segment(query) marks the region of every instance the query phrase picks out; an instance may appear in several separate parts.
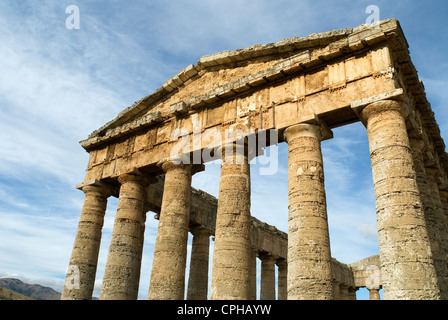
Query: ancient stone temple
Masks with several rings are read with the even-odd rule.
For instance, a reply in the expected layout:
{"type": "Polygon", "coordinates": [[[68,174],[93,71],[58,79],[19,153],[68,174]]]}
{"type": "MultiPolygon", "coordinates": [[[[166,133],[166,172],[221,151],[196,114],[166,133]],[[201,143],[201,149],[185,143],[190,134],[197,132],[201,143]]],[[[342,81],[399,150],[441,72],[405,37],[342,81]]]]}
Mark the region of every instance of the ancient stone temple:
{"type": "Polygon", "coordinates": [[[205,56],[195,65],[190,65],[168,80],[156,91],[127,108],[80,143],[90,156],[84,181],[76,187],[86,193],[62,299],[92,299],[104,215],[109,197],[118,197],[118,206],[101,290],[100,299],[137,299],[146,213],[155,212],[159,220],[148,299],[256,299],[258,289],[255,284],[256,259],[261,259],[261,281],[259,296],[263,299],[313,299],[355,299],[357,288],[368,287],[371,299],[379,299],[378,290],[382,287],[384,299],[448,299],[448,191],[447,178],[448,158],[434,115],[410,58],[407,41],[397,20],[385,20],[376,25],[363,25],[356,28],[329,32],[205,56]],[[338,262],[331,256],[328,226],[321,142],[333,138],[332,129],[361,121],[366,128],[369,142],[377,216],[379,254],[349,265],[338,262]],[[265,147],[283,142],[288,144],[288,232],[284,233],[252,216],[250,208],[250,160],[262,154],[265,147]],[[191,187],[192,175],[204,169],[204,163],[221,158],[221,172],[218,198],[191,187]],[[193,235],[190,270],[186,280],[188,232],[193,235]],[[214,240],[212,279],[208,278],[211,235],[214,240]],[[73,270],[77,271],[79,285],[72,285],[73,270]],[[276,287],[275,264],[279,268],[276,287]]]}

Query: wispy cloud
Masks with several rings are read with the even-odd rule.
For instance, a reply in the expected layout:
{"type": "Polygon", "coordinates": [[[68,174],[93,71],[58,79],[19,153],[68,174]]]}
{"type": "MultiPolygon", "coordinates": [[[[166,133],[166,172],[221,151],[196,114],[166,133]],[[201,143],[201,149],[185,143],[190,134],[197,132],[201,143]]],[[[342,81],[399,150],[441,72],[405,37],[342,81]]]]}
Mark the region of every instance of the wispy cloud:
{"type": "MultiPolygon", "coordinates": [[[[255,44],[279,41],[284,38],[356,26],[366,21],[365,7],[371,2],[346,0],[336,3],[329,1],[243,1],[237,0],[140,1],[76,1],[81,13],[81,30],[65,29],[66,7],[74,1],[0,1],[0,58],[0,220],[0,253],[0,276],[21,274],[31,280],[39,278],[62,288],[64,273],[69,260],[84,196],[73,187],[83,179],[88,156],[78,144],[88,134],[116,116],[120,111],[158,88],[167,79],[202,56],[221,51],[248,47],[255,44]]],[[[329,221],[333,256],[348,263],[376,251],[374,202],[367,142],[364,129],[359,124],[334,130],[335,138],[322,144],[324,158],[329,221]]],[[[447,115],[443,107],[447,64],[433,62],[428,56],[433,56],[441,62],[447,45],[447,35],[437,32],[445,22],[442,7],[447,4],[408,1],[393,2],[378,0],[382,18],[399,17],[409,40],[412,52],[441,126],[442,134],[448,132],[445,124],[447,115]],[[437,34],[437,47],[432,37],[437,34]]],[[[256,165],[252,171],[252,212],[254,216],[287,232],[287,149],[285,143],[279,147],[279,170],[275,176],[259,176],[256,165]]],[[[147,294],[157,223],[148,212],[141,281],[141,298],[145,299],[147,294]]],[[[98,296],[116,211],[117,200],[110,198],[106,214],[98,268],[96,295],[98,296]]],[[[205,172],[193,176],[193,186],[218,196],[220,164],[209,164],[205,172]]]]}

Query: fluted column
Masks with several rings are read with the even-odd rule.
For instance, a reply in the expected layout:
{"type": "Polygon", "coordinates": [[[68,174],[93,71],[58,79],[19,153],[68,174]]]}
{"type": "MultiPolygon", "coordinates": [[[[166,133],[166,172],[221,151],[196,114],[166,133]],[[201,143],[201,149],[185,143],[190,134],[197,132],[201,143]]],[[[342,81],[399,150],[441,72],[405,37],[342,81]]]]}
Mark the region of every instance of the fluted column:
{"type": "Polygon", "coordinates": [[[211,299],[216,300],[228,299],[233,300],[245,300],[250,299],[251,258],[251,242],[250,187],[250,169],[248,156],[244,144],[228,144],[223,147],[223,153],[216,222],[215,241],[213,261],[211,299]]]}
{"type": "Polygon", "coordinates": [[[278,284],[278,288],[277,299],[280,300],[287,300],[287,269],[288,271],[287,261],[284,259],[278,259],[277,262],[278,270],[277,268],[278,274],[278,281],[277,279],[278,284]]]}
{"type": "Polygon", "coordinates": [[[196,171],[203,170],[203,165],[177,164],[171,161],[165,161],[161,165],[165,175],[164,189],[154,254],[148,298],[151,300],[183,300],[185,293],[185,276],[187,252],[188,235],[190,215],[191,182],[192,176],[196,171]]]}
{"type": "Polygon", "coordinates": [[[196,226],[190,229],[193,236],[189,277],[188,283],[187,298],[189,300],[207,300],[208,286],[208,280],[209,258],[210,232],[201,226],[196,226]]]}
{"type": "Polygon", "coordinates": [[[367,105],[362,111],[361,116],[367,124],[367,132],[368,136],[376,204],[378,235],[384,299],[439,299],[440,297],[426,224],[421,203],[405,120],[408,113],[407,106],[403,103],[391,100],[384,100],[367,105]]]}
{"type": "Polygon", "coordinates": [[[97,267],[98,258],[104,220],[107,204],[107,199],[111,194],[111,188],[107,185],[99,181],[96,181],[92,184],[82,187],[82,191],[85,193],[85,197],[80,219],[67,274],[66,282],[61,297],[62,300],[90,300],[94,289],[94,285],[97,267]]]}
{"type": "Polygon", "coordinates": [[[260,300],[275,300],[275,262],[276,258],[270,254],[260,254],[261,263],[261,267],[260,290],[260,300]]]}
{"type": "Polygon", "coordinates": [[[320,124],[298,124],[286,129],[284,135],[287,142],[289,151],[288,158],[288,186],[289,190],[288,199],[289,214],[288,231],[288,299],[294,300],[301,299],[318,299],[329,300],[333,299],[330,244],[327,218],[324,182],[323,162],[320,143],[326,137],[331,137],[330,131],[320,124]]]}
{"type": "Polygon", "coordinates": [[[145,216],[144,207],[145,191],[145,187],[148,182],[144,177],[138,174],[122,174],[118,179],[120,186],[119,198],[112,236],[100,295],[100,300],[137,300],[138,293],[143,245],[143,236],[145,216]]]}

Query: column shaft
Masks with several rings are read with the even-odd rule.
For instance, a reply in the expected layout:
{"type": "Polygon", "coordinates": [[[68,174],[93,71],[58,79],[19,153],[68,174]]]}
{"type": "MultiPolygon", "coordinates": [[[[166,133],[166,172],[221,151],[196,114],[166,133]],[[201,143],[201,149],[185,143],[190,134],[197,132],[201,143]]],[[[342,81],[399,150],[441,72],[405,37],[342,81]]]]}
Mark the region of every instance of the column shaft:
{"type": "Polygon", "coordinates": [[[195,227],[191,229],[193,236],[190,266],[190,270],[188,283],[187,298],[189,300],[207,300],[208,286],[209,253],[209,247],[210,243],[209,239],[210,235],[209,231],[201,227],[195,227]]]}
{"type": "Polygon", "coordinates": [[[379,289],[375,289],[371,288],[373,289],[369,289],[369,300],[380,300],[379,289]]]}
{"type": "Polygon", "coordinates": [[[275,257],[269,254],[260,254],[261,263],[260,296],[260,300],[275,300],[275,257]]]}
{"type": "Polygon", "coordinates": [[[100,299],[105,300],[137,300],[138,293],[143,245],[144,216],[145,180],[141,175],[125,174],[118,178],[121,185],[120,187],[119,198],[113,231],[100,295],[100,299]]]}
{"type": "Polygon", "coordinates": [[[278,274],[278,288],[277,299],[280,300],[287,300],[287,272],[288,268],[287,261],[283,259],[279,261],[277,261],[278,270],[277,268],[278,274]]]}
{"type": "Polygon", "coordinates": [[[448,227],[448,190],[446,189],[440,189],[439,191],[441,202],[442,202],[443,214],[445,221],[445,223],[448,227]]]}
{"type": "Polygon", "coordinates": [[[441,299],[448,300],[448,271],[447,230],[446,221],[444,215],[444,211],[439,191],[438,182],[439,171],[435,168],[425,168],[430,193],[428,199],[433,201],[433,213],[431,227],[429,232],[433,257],[441,295],[441,299]]]}
{"type": "Polygon", "coordinates": [[[155,247],[148,299],[153,300],[183,300],[185,293],[185,278],[190,211],[192,165],[186,164],[176,164],[169,161],[162,164],[162,169],[166,172],[165,179],[163,196],[155,247]]]}
{"type": "Polygon", "coordinates": [[[346,284],[341,284],[339,287],[339,291],[340,295],[339,299],[342,300],[350,300],[349,295],[349,286],[345,285],[346,284]]]}
{"type": "Polygon", "coordinates": [[[396,101],[386,100],[369,104],[362,112],[362,117],[367,121],[367,131],[368,135],[376,204],[378,235],[384,299],[436,299],[440,298],[427,229],[421,203],[405,121],[407,106],[396,101]]]}
{"type": "Polygon", "coordinates": [[[250,273],[250,300],[256,300],[257,298],[257,263],[258,249],[257,249],[253,247],[251,248],[250,273]]]}
{"type": "Polygon", "coordinates": [[[284,134],[287,142],[289,151],[288,158],[288,185],[289,189],[288,200],[289,213],[288,232],[288,299],[333,299],[331,263],[331,258],[324,183],[323,163],[320,142],[324,136],[324,129],[321,125],[307,124],[299,124],[285,130],[284,134]]]}
{"type": "Polygon", "coordinates": [[[62,300],[90,300],[93,294],[100,245],[105,212],[106,213],[107,199],[110,195],[110,190],[107,186],[91,185],[81,188],[85,194],[85,198],[74,244],[69,266],[65,285],[61,297],[62,300]]]}
{"type": "Polygon", "coordinates": [[[336,281],[334,281],[333,284],[333,290],[334,300],[342,300],[340,289],[340,285],[342,284],[336,281]]]}
{"type": "Polygon", "coordinates": [[[239,299],[245,300],[250,299],[251,249],[251,242],[250,187],[250,171],[249,160],[244,145],[236,144],[229,144],[224,147],[220,182],[217,214],[216,221],[215,241],[213,261],[211,299],[216,300],[228,299],[232,300],[239,299]],[[224,154],[231,155],[232,161],[224,154]]]}

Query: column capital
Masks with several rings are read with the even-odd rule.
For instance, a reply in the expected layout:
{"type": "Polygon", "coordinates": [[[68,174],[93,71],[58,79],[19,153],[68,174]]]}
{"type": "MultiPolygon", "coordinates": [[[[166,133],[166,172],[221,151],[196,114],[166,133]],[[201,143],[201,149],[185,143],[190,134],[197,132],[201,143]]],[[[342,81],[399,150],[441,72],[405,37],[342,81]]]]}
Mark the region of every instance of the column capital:
{"type": "Polygon", "coordinates": [[[366,126],[366,122],[361,114],[363,109],[367,106],[376,102],[384,101],[399,100],[404,100],[404,91],[401,87],[390,91],[375,95],[356,100],[351,102],[351,108],[360,119],[366,126]]]}
{"type": "Polygon", "coordinates": [[[278,258],[276,261],[276,265],[279,267],[286,267],[287,265],[287,260],[284,258],[278,258]]]}
{"type": "Polygon", "coordinates": [[[259,254],[259,259],[263,261],[268,261],[268,262],[272,261],[272,263],[276,263],[275,262],[277,259],[278,258],[274,255],[270,253],[266,252],[263,252],[259,254]]]}
{"type": "Polygon", "coordinates": [[[364,107],[360,113],[360,116],[362,120],[366,121],[373,115],[379,114],[386,111],[398,111],[405,120],[411,113],[408,104],[402,101],[394,100],[381,100],[371,103],[364,107]]]}
{"type": "MultiPolygon", "coordinates": [[[[226,149],[232,149],[232,153],[229,152],[228,155],[235,155],[239,157],[247,157],[247,161],[249,162],[255,157],[263,154],[263,149],[258,148],[257,144],[253,145],[249,143],[247,138],[244,138],[244,141],[224,141],[224,143],[216,149],[216,154],[221,154],[221,159],[225,159],[227,154],[226,149]]],[[[239,163],[238,159],[235,163],[239,163]]]]}
{"type": "Polygon", "coordinates": [[[123,173],[117,177],[117,180],[120,184],[121,185],[126,182],[132,182],[132,181],[140,183],[144,188],[148,187],[150,185],[158,182],[157,176],[154,174],[149,174],[143,173],[140,169],[136,168],[134,168],[128,172],[123,173]]]}
{"type": "Polygon", "coordinates": [[[118,177],[118,181],[121,185],[122,184],[129,181],[137,181],[139,182],[144,180],[144,177],[140,175],[126,173],[121,175],[118,177]]]}
{"type": "Polygon", "coordinates": [[[88,192],[92,192],[99,193],[105,197],[108,197],[112,195],[113,191],[113,187],[110,185],[106,183],[96,179],[92,179],[94,180],[85,181],[76,185],[76,188],[83,191],[86,195],[88,192]]]}
{"type": "Polygon", "coordinates": [[[179,160],[167,159],[161,159],[157,164],[158,167],[162,169],[165,173],[174,169],[181,168],[185,169],[186,170],[191,170],[191,174],[193,175],[198,172],[204,171],[206,169],[205,168],[204,164],[188,164],[177,161],[179,160]]]}
{"type": "Polygon", "coordinates": [[[313,137],[321,141],[333,138],[333,134],[331,130],[320,120],[317,117],[315,121],[308,123],[302,123],[290,126],[282,133],[287,143],[292,139],[297,136],[306,136],[313,137]]]}
{"type": "Polygon", "coordinates": [[[202,225],[200,225],[194,224],[196,225],[191,225],[189,226],[189,230],[194,236],[199,235],[206,234],[209,236],[213,235],[212,234],[212,232],[207,228],[202,225]]]}
{"type": "Polygon", "coordinates": [[[256,256],[257,258],[259,255],[259,249],[257,247],[253,246],[251,246],[251,250],[256,256]]]}

